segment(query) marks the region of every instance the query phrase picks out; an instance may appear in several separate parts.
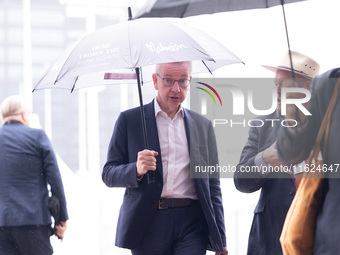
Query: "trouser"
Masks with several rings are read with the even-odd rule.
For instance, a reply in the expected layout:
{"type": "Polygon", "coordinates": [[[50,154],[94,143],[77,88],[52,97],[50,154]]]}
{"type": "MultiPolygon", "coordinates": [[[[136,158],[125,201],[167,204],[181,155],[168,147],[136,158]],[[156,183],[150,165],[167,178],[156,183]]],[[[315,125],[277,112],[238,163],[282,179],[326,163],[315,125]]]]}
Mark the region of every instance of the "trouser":
{"type": "Polygon", "coordinates": [[[53,254],[53,249],[50,242],[51,231],[49,225],[42,226],[40,225],[33,225],[31,226],[18,226],[4,227],[0,227],[0,255],[49,255],[53,254]]]}
{"type": "Polygon", "coordinates": [[[188,206],[182,207],[177,207],[165,209],[159,209],[156,213],[154,218],[141,244],[137,248],[132,250],[132,255],[202,255],[206,254],[208,239],[208,227],[201,207],[199,202],[197,200],[188,206]]]}

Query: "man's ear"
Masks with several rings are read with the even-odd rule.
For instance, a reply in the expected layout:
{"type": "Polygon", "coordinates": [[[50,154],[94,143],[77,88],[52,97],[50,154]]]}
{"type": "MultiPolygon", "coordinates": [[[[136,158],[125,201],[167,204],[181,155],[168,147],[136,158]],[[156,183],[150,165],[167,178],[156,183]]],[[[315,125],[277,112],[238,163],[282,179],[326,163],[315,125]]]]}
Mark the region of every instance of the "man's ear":
{"type": "Polygon", "coordinates": [[[29,123],[29,113],[27,111],[23,111],[21,114],[21,118],[24,124],[28,125],[29,123]]]}
{"type": "Polygon", "coordinates": [[[22,120],[26,121],[27,117],[27,115],[25,111],[23,111],[22,113],[21,111],[21,116],[22,120]]]}
{"type": "Polygon", "coordinates": [[[158,79],[157,75],[155,72],[152,76],[154,87],[157,91],[158,89],[158,81],[157,83],[158,79]]]}

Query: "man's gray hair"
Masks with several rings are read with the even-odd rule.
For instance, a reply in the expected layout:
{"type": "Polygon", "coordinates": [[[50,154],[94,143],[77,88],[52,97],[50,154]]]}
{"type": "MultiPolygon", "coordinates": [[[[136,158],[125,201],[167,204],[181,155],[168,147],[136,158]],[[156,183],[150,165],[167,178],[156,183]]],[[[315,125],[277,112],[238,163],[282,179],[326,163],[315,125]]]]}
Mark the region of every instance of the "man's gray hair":
{"type": "Polygon", "coordinates": [[[11,116],[18,115],[25,111],[25,109],[24,100],[22,96],[18,95],[14,95],[7,97],[2,103],[0,108],[1,110],[1,114],[2,120],[7,117],[11,116]]]}
{"type": "MultiPolygon", "coordinates": [[[[180,62],[171,62],[174,63],[179,63],[177,64],[184,63],[189,63],[189,72],[191,75],[192,71],[192,61],[182,61],[180,62]]],[[[164,64],[168,64],[166,63],[158,63],[160,64],[156,64],[155,70],[155,74],[156,73],[158,74],[160,70],[160,67],[164,64]]]]}

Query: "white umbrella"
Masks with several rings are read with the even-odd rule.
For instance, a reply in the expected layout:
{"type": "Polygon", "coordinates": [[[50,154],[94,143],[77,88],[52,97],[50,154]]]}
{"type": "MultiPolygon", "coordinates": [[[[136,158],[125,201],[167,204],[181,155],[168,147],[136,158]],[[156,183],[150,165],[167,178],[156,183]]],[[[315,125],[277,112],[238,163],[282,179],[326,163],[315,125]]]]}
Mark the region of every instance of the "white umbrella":
{"type": "Polygon", "coordinates": [[[178,19],[169,20],[158,18],[143,18],[145,19],[132,20],[102,28],[78,40],[65,50],[62,54],[45,73],[42,78],[35,87],[34,90],[46,88],[63,88],[72,90],[81,88],[82,84],[76,81],[84,75],[90,77],[92,73],[118,71],[122,72],[121,69],[132,70],[140,67],[152,65],[159,63],[183,61],[193,61],[193,68],[194,72],[211,72],[222,66],[235,63],[241,63],[242,61],[223,45],[215,39],[205,33],[183,23],[178,19]]]}
{"type": "Polygon", "coordinates": [[[62,88],[71,90],[71,92],[82,87],[93,85],[98,85],[98,83],[92,82],[94,77],[101,77],[105,84],[104,73],[111,73],[116,70],[116,77],[129,75],[134,70],[137,81],[145,144],[145,148],[149,148],[144,115],[143,102],[141,90],[140,69],[141,67],[153,65],[160,63],[184,61],[193,61],[193,68],[194,72],[211,72],[218,68],[229,64],[242,63],[242,61],[223,45],[219,42],[207,34],[194,28],[184,24],[178,19],[172,21],[159,18],[143,18],[145,19],[130,20],[125,22],[102,28],[82,38],[67,48],[49,69],[45,73],[33,90],[49,88],[62,88]],[[122,68],[126,70],[123,75],[121,72],[122,68]]]}

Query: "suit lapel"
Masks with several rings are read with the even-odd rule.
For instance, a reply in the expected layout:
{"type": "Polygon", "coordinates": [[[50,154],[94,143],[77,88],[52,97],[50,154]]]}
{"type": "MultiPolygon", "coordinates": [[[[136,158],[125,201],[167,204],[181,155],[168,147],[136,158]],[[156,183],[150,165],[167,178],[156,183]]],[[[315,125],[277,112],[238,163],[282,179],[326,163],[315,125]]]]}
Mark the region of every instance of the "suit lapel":
{"type": "Polygon", "coordinates": [[[198,141],[199,141],[198,132],[196,123],[192,118],[188,109],[184,109],[184,115],[186,132],[187,136],[189,153],[190,157],[190,167],[191,175],[190,173],[191,178],[194,178],[194,180],[196,187],[197,195],[202,196],[198,193],[202,193],[199,191],[203,190],[202,186],[203,180],[203,178],[199,178],[195,177],[195,174],[193,174],[195,170],[195,166],[201,165],[201,153],[200,153],[198,141]]]}
{"type": "Polygon", "coordinates": [[[159,142],[158,132],[157,127],[155,115],[154,106],[154,99],[152,102],[144,106],[146,122],[146,124],[148,132],[148,139],[150,148],[148,149],[156,151],[159,153],[156,157],[157,161],[156,162],[156,166],[162,178],[163,176],[162,167],[161,152],[159,142]]]}
{"type": "Polygon", "coordinates": [[[190,120],[191,122],[190,114],[188,110],[183,108],[184,112],[184,116],[185,126],[186,133],[188,146],[189,154],[190,156],[190,120]]]}

